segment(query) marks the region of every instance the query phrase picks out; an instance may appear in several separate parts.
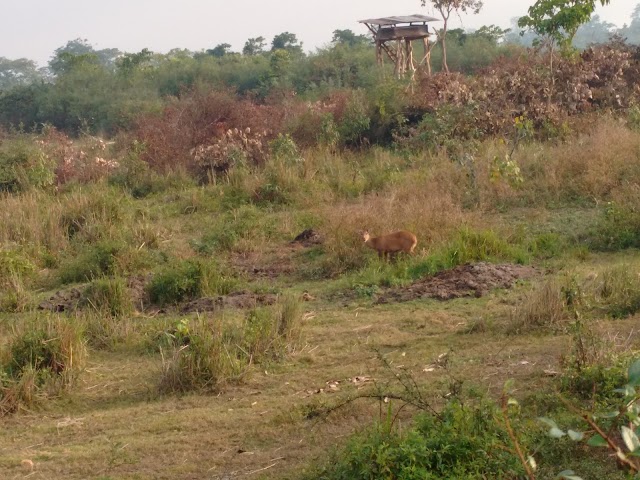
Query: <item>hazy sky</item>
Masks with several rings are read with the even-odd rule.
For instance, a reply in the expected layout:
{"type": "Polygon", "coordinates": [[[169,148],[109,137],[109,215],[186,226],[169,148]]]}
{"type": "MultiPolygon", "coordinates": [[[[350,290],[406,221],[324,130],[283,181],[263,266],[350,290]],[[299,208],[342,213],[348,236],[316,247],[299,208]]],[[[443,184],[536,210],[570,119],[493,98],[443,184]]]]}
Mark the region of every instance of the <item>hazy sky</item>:
{"type": "MultiPolygon", "coordinates": [[[[56,48],[65,45],[68,40],[79,38],[87,39],[95,49],[116,48],[126,52],[136,52],[146,48],[156,52],[164,53],[173,48],[185,48],[196,51],[213,47],[220,43],[230,43],[235,51],[240,51],[248,37],[264,36],[269,43],[273,35],[286,31],[295,33],[307,52],[329,42],[334,29],[351,29],[357,33],[367,33],[366,28],[356,21],[360,19],[416,13],[434,15],[432,8],[420,6],[420,0],[184,0],[170,2],[166,0],[110,0],[99,2],[92,0],[0,0],[0,9],[3,19],[0,30],[0,56],[12,59],[25,57],[46,64],[56,48]]],[[[511,18],[524,15],[534,0],[486,0],[481,14],[462,17],[462,27],[476,28],[482,25],[495,24],[508,28],[511,18]]],[[[629,21],[633,8],[640,0],[612,0],[612,5],[597,10],[603,19],[621,26],[629,21]]],[[[453,23],[460,27],[460,21],[456,18],[453,23]]]]}

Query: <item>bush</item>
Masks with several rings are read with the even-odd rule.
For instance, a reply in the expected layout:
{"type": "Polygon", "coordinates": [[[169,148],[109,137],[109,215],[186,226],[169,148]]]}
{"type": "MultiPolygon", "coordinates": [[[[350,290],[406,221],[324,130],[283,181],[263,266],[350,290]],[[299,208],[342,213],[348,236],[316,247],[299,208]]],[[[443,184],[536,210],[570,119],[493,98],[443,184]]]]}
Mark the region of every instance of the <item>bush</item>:
{"type": "Polygon", "coordinates": [[[485,261],[509,261],[521,264],[528,263],[531,257],[525,248],[517,244],[510,243],[492,230],[476,231],[466,228],[459,230],[455,238],[446,245],[431,254],[423,261],[410,268],[410,273],[413,278],[418,278],[460,265],[472,262],[485,261]]]}
{"type": "Polygon", "coordinates": [[[236,284],[235,280],[226,274],[213,262],[208,262],[197,260],[186,260],[179,262],[174,262],[164,267],[154,275],[148,286],[148,291],[151,301],[160,305],[173,304],[196,298],[202,295],[221,295],[230,293],[236,284]]]}
{"type": "Polygon", "coordinates": [[[519,478],[524,472],[517,456],[510,452],[511,443],[506,431],[496,420],[496,407],[488,403],[475,406],[461,404],[457,401],[450,401],[439,416],[428,414],[419,414],[415,420],[415,426],[406,432],[393,431],[388,425],[379,425],[352,438],[343,450],[333,455],[332,459],[303,478],[329,480],[365,480],[381,478],[393,478],[410,480],[447,479],[519,478]]]}
{"type": "Polygon", "coordinates": [[[42,188],[53,184],[55,178],[54,171],[55,165],[35,141],[29,135],[21,134],[14,139],[0,141],[0,191],[15,192],[23,191],[33,188],[42,188]]]}
{"type": "Polygon", "coordinates": [[[117,242],[106,240],[95,245],[85,248],[78,256],[67,261],[62,264],[58,272],[59,279],[64,284],[89,281],[101,276],[116,273],[117,268],[117,256],[122,250],[122,245],[117,242]]]}
{"type": "Polygon", "coordinates": [[[30,298],[27,287],[36,269],[35,265],[27,258],[17,251],[0,249],[0,311],[9,311],[13,312],[25,310],[30,298]]]}
{"type": "Polygon", "coordinates": [[[209,321],[204,318],[199,318],[195,321],[184,325],[180,333],[180,344],[172,348],[170,354],[163,358],[162,374],[159,386],[160,392],[182,392],[200,389],[216,391],[221,388],[227,381],[239,379],[248,365],[234,354],[233,346],[228,344],[225,337],[223,325],[220,321],[209,321]]]}
{"type": "Polygon", "coordinates": [[[103,314],[109,315],[113,317],[121,317],[133,313],[133,306],[131,297],[129,293],[125,279],[119,277],[98,279],[91,282],[84,292],[83,299],[89,306],[103,314]]]}
{"type": "Polygon", "coordinates": [[[280,297],[277,303],[273,306],[254,309],[246,315],[242,330],[242,339],[238,339],[244,346],[243,350],[249,354],[251,360],[255,359],[259,361],[279,358],[292,351],[296,344],[300,333],[302,314],[302,305],[298,298],[291,296],[280,297]]]}
{"type": "Polygon", "coordinates": [[[159,389],[164,392],[180,392],[201,389],[218,391],[226,382],[239,380],[252,364],[281,359],[287,354],[293,351],[299,338],[302,318],[302,306],[298,297],[288,296],[281,299],[273,306],[256,309],[248,313],[241,327],[223,324],[220,319],[208,320],[202,317],[192,321],[183,318],[169,331],[163,335],[163,340],[169,338],[170,355],[163,357],[163,371],[159,389]]]}
{"type": "Polygon", "coordinates": [[[0,351],[0,413],[10,413],[18,409],[23,402],[27,406],[35,400],[36,394],[41,395],[54,394],[73,385],[83,367],[86,355],[86,350],[82,327],[71,318],[37,318],[15,331],[0,351]]]}

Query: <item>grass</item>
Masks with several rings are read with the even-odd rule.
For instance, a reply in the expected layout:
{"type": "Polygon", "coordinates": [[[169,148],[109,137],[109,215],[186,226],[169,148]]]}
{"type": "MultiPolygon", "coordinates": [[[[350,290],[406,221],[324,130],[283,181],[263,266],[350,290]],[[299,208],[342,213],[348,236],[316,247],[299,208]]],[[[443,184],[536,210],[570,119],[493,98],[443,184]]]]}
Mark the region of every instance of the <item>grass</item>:
{"type": "MultiPolygon", "coordinates": [[[[633,357],[640,347],[635,334],[638,304],[635,197],[640,137],[616,123],[601,119],[589,135],[556,144],[527,144],[513,153],[525,180],[518,186],[490,177],[491,161],[503,146],[490,140],[477,146],[472,165],[461,166],[444,153],[412,155],[376,149],[358,153],[337,153],[326,150],[287,150],[279,161],[264,168],[241,168],[213,184],[198,186],[179,172],[174,179],[130,166],[119,178],[52,190],[30,190],[0,197],[0,277],[13,293],[0,317],[0,345],[5,363],[30,357],[20,344],[66,351],[71,337],[89,346],[85,358],[75,357],[66,388],[56,389],[58,372],[41,374],[43,363],[22,362],[1,378],[3,401],[16,413],[2,418],[0,466],[1,478],[24,474],[21,460],[30,459],[41,478],[187,478],[252,476],[266,478],[338,478],[359,462],[398,469],[404,451],[431,452],[443,461],[439,479],[455,473],[470,478],[491,469],[519,470],[498,444],[511,449],[494,407],[508,379],[515,379],[521,410],[516,424],[526,450],[534,453],[543,479],[570,467],[585,478],[623,479],[604,457],[574,445],[554,443],[540,435],[533,418],[551,413],[570,422],[552,393],[559,388],[589,409],[595,384],[606,402],[617,377],[618,359],[633,357]],[[388,286],[401,287],[436,271],[475,261],[525,263],[536,265],[541,277],[508,291],[490,291],[487,296],[446,301],[422,300],[373,306],[371,298],[388,286]],[[276,305],[183,316],[173,307],[203,296],[225,295],[245,289],[256,295],[278,293],[276,305]],[[381,263],[355,234],[366,227],[376,235],[402,228],[417,233],[417,256],[381,263]],[[30,309],[64,284],[82,282],[88,308],[74,314],[35,315],[30,309]],[[423,416],[397,398],[385,403],[368,397],[403,392],[397,378],[411,378],[445,421],[423,416]],[[169,313],[133,308],[127,287],[132,279],[145,286],[153,301],[169,313]],[[320,231],[325,243],[310,248],[288,244],[305,227],[320,231]],[[442,445],[445,438],[471,463],[451,466],[442,445]],[[343,302],[335,291],[355,290],[358,302],[343,302]],[[461,404],[447,402],[454,386],[462,384],[461,404]],[[468,450],[492,452],[477,458],[468,450]],[[331,464],[324,454],[337,448],[331,464]],[[583,328],[574,323],[577,308],[583,328]],[[436,362],[446,352],[446,365],[436,362]]],[[[53,364],[69,364],[67,353],[53,364]]]]}

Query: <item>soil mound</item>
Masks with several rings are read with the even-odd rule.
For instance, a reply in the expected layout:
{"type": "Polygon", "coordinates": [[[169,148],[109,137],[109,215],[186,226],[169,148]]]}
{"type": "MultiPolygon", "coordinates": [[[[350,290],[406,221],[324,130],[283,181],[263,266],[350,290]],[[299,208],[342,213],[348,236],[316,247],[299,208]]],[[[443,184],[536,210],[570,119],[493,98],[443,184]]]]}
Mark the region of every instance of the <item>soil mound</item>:
{"type": "Polygon", "coordinates": [[[276,300],[277,296],[274,294],[257,294],[245,290],[234,292],[224,296],[210,297],[204,297],[189,302],[180,307],[180,312],[184,313],[215,311],[224,308],[234,308],[243,309],[254,308],[259,306],[272,305],[276,300]]]}
{"type": "Polygon", "coordinates": [[[414,283],[407,287],[390,288],[381,293],[375,303],[400,302],[423,298],[433,298],[441,300],[446,300],[471,296],[480,297],[484,295],[490,290],[496,288],[511,288],[517,280],[530,278],[537,273],[533,267],[513,264],[493,264],[482,262],[480,263],[462,265],[449,270],[443,271],[414,283]]]}

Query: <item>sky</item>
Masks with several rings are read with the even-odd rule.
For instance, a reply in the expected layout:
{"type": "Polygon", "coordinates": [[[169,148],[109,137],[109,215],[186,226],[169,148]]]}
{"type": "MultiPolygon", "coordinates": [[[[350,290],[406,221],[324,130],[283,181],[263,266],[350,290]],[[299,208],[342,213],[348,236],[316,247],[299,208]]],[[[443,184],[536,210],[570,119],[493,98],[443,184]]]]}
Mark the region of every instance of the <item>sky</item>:
{"type": "MultiPolygon", "coordinates": [[[[158,0],[111,0],[99,2],[91,0],[0,0],[0,8],[3,18],[0,30],[0,56],[11,59],[28,58],[44,66],[53,55],[56,49],[77,38],[86,39],[95,49],[116,48],[124,52],[137,52],[145,48],[160,53],[165,53],[174,48],[184,48],[194,51],[206,50],[222,43],[230,43],[233,51],[240,51],[247,38],[262,36],[269,42],[274,35],[287,31],[296,34],[307,52],[328,44],[335,29],[350,29],[357,33],[367,33],[366,27],[356,22],[361,19],[398,15],[421,14],[437,16],[431,7],[421,7],[420,0],[183,0],[176,1],[158,0]]],[[[470,30],[485,25],[495,24],[505,28],[509,27],[513,18],[524,15],[535,0],[485,0],[481,14],[452,19],[451,28],[462,27],[470,30]]],[[[640,0],[612,0],[611,5],[598,8],[597,13],[605,20],[620,26],[629,22],[633,9],[640,0]]]]}

